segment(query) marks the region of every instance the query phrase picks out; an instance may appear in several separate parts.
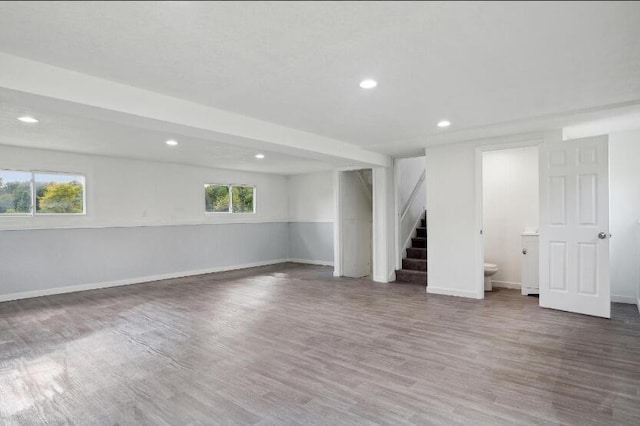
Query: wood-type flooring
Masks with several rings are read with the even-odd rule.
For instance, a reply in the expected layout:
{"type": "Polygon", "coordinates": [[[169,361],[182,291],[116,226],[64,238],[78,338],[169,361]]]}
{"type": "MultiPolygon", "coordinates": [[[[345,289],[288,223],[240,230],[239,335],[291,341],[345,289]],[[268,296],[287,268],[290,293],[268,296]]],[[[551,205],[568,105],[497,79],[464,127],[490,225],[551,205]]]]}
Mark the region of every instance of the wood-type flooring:
{"type": "Polygon", "coordinates": [[[536,297],[521,296],[516,290],[497,290],[482,301],[427,294],[423,286],[380,284],[365,280],[332,277],[332,268],[289,263],[243,270],[0,303],[0,424],[156,425],[213,424],[390,424],[469,424],[572,424],[577,425],[640,424],[640,316],[634,305],[614,304],[610,320],[538,308],[536,297]]]}

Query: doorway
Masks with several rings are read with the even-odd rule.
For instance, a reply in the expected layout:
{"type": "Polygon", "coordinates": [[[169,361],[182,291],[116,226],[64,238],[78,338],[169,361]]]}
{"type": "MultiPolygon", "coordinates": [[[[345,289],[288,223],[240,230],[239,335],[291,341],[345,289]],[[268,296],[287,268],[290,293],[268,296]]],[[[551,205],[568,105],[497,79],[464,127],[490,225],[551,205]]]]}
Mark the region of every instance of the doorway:
{"type": "Polygon", "coordinates": [[[360,278],[372,275],[373,255],[373,192],[372,169],[362,169],[339,172],[339,211],[341,250],[341,276],[360,278]]]}
{"type": "Polygon", "coordinates": [[[608,318],[610,317],[609,235],[608,140],[606,136],[567,140],[563,140],[557,132],[551,132],[537,143],[520,143],[509,146],[485,146],[476,148],[477,206],[477,224],[480,230],[477,240],[477,298],[484,298],[485,242],[483,206],[483,156],[485,152],[537,145],[539,160],[537,164],[539,184],[539,241],[535,245],[539,252],[538,269],[539,305],[543,307],[608,318]]]}
{"type": "Polygon", "coordinates": [[[539,219],[539,149],[536,145],[512,148],[491,150],[482,152],[482,213],[483,289],[486,294],[504,289],[516,290],[525,295],[539,295],[537,273],[539,268],[538,253],[537,254],[539,219]]]}

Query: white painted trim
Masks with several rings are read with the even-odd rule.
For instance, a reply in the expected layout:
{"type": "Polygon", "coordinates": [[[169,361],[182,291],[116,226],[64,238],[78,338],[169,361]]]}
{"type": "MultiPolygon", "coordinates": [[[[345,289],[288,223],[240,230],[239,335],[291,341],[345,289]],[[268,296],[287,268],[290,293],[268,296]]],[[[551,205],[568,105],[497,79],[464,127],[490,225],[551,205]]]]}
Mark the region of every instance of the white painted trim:
{"type": "Polygon", "coordinates": [[[478,299],[484,299],[484,240],[483,229],[484,225],[483,208],[483,158],[481,149],[477,146],[475,154],[475,158],[476,176],[475,180],[476,184],[475,198],[476,204],[476,218],[475,222],[476,242],[476,260],[475,264],[476,276],[475,290],[474,297],[478,299]]]}
{"type": "Polygon", "coordinates": [[[216,267],[197,270],[186,271],[124,279],[106,282],[85,284],[47,289],[0,295],[0,302],[37,297],[105,288],[129,285],[157,281],[220,272],[270,265],[288,262],[291,259],[275,259],[266,261],[235,265],[216,267]]]}
{"type": "Polygon", "coordinates": [[[334,262],[332,261],[312,260],[304,259],[290,258],[285,260],[288,262],[306,264],[314,265],[327,266],[334,266],[334,262]]]}
{"type": "Polygon", "coordinates": [[[89,229],[133,228],[158,227],[214,225],[249,224],[286,223],[328,223],[333,225],[335,221],[319,220],[307,220],[267,219],[251,219],[229,220],[212,222],[190,221],[176,221],[172,222],[164,221],[154,221],[142,224],[120,224],[116,223],[108,225],[73,225],[51,226],[10,227],[4,228],[1,226],[2,219],[0,216],[0,232],[7,231],[23,231],[46,230],[64,230],[89,229]]]}
{"type": "Polygon", "coordinates": [[[333,229],[334,237],[334,271],[333,275],[337,277],[342,276],[342,266],[343,262],[342,257],[342,200],[341,170],[337,169],[333,171],[334,186],[333,184],[334,192],[334,216],[335,220],[333,229]]]}
{"type": "Polygon", "coordinates": [[[84,225],[40,226],[18,227],[14,226],[3,228],[0,217],[0,232],[9,231],[24,231],[47,230],[63,230],[86,229],[100,229],[123,228],[167,227],[176,226],[226,225],[239,224],[254,224],[277,223],[291,223],[291,221],[284,219],[274,219],[248,220],[244,219],[238,220],[228,220],[212,222],[192,221],[160,221],[156,220],[145,223],[135,224],[134,223],[124,224],[115,223],[107,225],[84,225]]]}
{"type": "Polygon", "coordinates": [[[613,303],[636,304],[637,302],[636,298],[632,296],[628,296],[618,295],[611,294],[610,299],[612,303],[613,303]]]}
{"type": "Polygon", "coordinates": [[[636,302],[639,314],[640,314],[640,297],[639,295],[636,302]]]}
{"type": "Polygon", "coordinates": [[[396,271],[394,270],[392,270],[389,275],[388,277],[388,281],[386,282],[392,282],[396,281],[396,271]]]}
{"type": "Polygon", "coordinates": [[[334,220],[310,219],[312,220],[296,219],[291,219],[286,221],[286,222],[291,223],[323,223],[334,224],[334,220]]]}
{"type": "Polygon", "coordinates": [[[398,189],[399,176],[398,159],[393,159],[393,167],[394,189],[394,212],[395,256],[395,270],[401,269],[402,257],[402,251],[400,245],[400,227],[401,227],[399,199],[399,187],[398,189]]]}
{"type": "Polygon", "coordinates": [[[479,145],[475,148],[476,156],[476,222],[476,266],[477,274],[475,298],[480,299],[484,299],[484,237],[482,232],[484,227],[483,214],[483,152],[490,151],[529,147],[540,147],[544,140],[539,136],[523,135],[521,140],[517,134],[513,139],[507,139],[494,144],[479,145]]]}
{"type": "Polygon", "coordinates": [[[513,289],[521,289],[522,286],[521,283],[505,281],[500,281],[492,280],[492,287],[502,288],[513,289]]]}
{"type": "Polygon", "coordinates": [[[452,296],[469,298],[476,299],[481,299],[476,292],[459,290],[448,288],[434,287],[427,284],[426,292],[430,294],[434,294],[452,296]]]}

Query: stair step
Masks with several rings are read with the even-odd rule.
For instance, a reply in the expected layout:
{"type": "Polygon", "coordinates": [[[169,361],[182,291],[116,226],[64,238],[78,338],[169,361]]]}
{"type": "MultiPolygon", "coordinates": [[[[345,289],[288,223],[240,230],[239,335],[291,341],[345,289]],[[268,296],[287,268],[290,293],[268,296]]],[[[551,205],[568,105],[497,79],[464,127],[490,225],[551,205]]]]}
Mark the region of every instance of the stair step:
{"type": "Polygon", "coordinates": [[[423,271],[403,270],[396,270],[396,281],[394,282],[401,283],[407,283],[414,284],[427,285],[427,273],[423,271]]]}
{"type": "Polygon", "coordinates": [[[427,259],[420,259],[406,258],[402,260],[402,270],[427,271],[427,259]]]}
{"type": "Polygon", "coordinates": [[[416,238],[412,238],[412,247],[417,248],[426,248],[427,240],[426,238],[422,237],[418,237],[416,238]]]}
{"type": "Polygon", "coordinates": [[[417,227],[416,229],[417,233],[417,237],[422,237],[427,238],[426,227],[417,227]]]}
{"type": "Polygon", "coordinates": [[[407,248],[406,253],[407,251],[407,258],[418,259],[427,259],[427,253],[426,248],[407,248]]]}

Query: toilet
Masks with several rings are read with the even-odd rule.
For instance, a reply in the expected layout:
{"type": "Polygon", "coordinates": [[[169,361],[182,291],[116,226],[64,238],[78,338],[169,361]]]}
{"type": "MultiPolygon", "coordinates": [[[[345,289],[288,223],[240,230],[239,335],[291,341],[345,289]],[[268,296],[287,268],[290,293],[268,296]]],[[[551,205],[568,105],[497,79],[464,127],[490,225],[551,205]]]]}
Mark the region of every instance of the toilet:
{"type": "Polygon", "coordinates": [[[494,264],[488,263],[484,263],[484,291],[492,291],[492,281],[491,276],[493,276],[498,270],[498,266],[494,264]]]}

